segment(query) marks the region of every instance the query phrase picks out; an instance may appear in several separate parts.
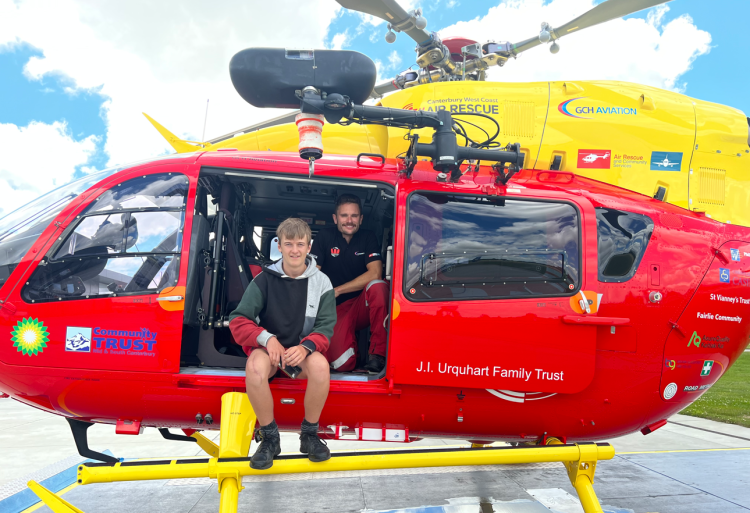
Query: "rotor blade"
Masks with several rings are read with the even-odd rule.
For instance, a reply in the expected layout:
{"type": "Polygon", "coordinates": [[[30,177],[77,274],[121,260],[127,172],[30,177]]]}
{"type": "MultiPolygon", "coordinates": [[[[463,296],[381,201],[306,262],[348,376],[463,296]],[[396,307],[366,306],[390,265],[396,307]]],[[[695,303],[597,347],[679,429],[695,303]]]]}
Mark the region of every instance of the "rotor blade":
{"type": "Polygon", "coordinates": [[[370,96],[374,98],[379,98],[386,94],[390,92],[399,90],[400,88],[396,85],[395,80],[388,80],[375,84],[373,91],[370,96]]]}
{"type": "MultiPolygon", "coordinates": [[[[342,6],[347,9],[360,12],[374,16],[394,25],[406,20],[411,16],[394,0],[335,0],[342,6]]],[[[431,34],[427,31],[413,26],[403,31],[418,44],[421,45],[427,42],[431,39],[431,34]]]]}
{"type": "MultiPolygon", "coordinates": [[[[555,40],[565,35],[618,18],[671,1],[672,0],[607,0],[575,19],[559,27],[554,29],[555,40]]],[[[529,39],[513,45],[514,52],[516,55],[524,51],[528,50],[541,44],[538,36],[529,39]]]]}

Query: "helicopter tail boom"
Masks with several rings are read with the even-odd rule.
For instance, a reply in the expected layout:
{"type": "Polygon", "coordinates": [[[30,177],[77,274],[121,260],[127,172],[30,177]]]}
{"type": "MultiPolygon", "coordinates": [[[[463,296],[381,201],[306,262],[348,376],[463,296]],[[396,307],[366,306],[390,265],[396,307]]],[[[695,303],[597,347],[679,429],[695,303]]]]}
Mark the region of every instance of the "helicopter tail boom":
{"type": "Polygon", "coordinates": [[[204,149],[212,145],[209,143],[201,143],[183,140],[176,136],[147,114],[143,112],[143,114],[172,147],[177,153],[184,153],[193,152],[200,149],[204,149]]]}

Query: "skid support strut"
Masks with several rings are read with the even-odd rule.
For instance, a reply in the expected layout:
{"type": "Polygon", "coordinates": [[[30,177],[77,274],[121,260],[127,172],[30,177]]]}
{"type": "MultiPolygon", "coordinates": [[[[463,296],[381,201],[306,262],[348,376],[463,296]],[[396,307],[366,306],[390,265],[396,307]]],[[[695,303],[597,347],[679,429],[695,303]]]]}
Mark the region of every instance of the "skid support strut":
{"type": "MultiPolygon", "coordinates": [[[[236,513],[243,476],[259,475],[385,469],[553,462],[564,462],[572,483],[578,493],[585,513],[603,513],[592,486],[597,461],[614,458],[614,447],[607,443],[590,443],[519,447],[488,447],[465,449],[440,449],[362,453],[337,453],[330,460],[319,463],[311,462],[305,455],[285,456],[275,460],[273,467],[267,470],[252,470],[248,456],[256,418],[245,393],[227,393],[222,397],[221,430],[218,457],[154,461],[150,462],[87,463],[78,466],[78,483],[82,485],[111,482],[166,479],[207,478],[216,479],[221,496],[220,513],[236,513]]],[[[80,513],[74,507],[31,481],[29,485],[45,503],[57,513],[80,513]]]]}

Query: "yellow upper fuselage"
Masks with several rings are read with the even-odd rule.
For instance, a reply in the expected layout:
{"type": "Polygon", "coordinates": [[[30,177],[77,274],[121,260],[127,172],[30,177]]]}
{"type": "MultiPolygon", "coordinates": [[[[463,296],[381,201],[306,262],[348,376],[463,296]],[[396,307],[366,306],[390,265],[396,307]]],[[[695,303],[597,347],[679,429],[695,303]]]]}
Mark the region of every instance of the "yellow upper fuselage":
{"type": "MultiPolygon", "coordinates": [[[[474,112],[488,114],[500,124],[500,133],[497,139],[502,145],[519,142],[525,155],[524,168],[550,169],[557,155],[560,170],[575,173],[653,197],[662,186],[665,201],[690,210],[704,212],[717,221],[750,226],[750,151],[747,119],[741,111],[652,87],[616,81],[562,82],[507,83],[489,82],[447,82],[423,85],[396,92],[382,99],[382,105],[394,108],[431,110],[446,109],[453,113],[474,112]]],[[[406,151],[409,142],[404,139],[405,130],[371,125],[325,125],[323,133],[325,154],[379,153],[392,158],[406,151]]],[[[240,135],[210,146],[205,149],[234,148],[246,150],[296,151],[299,140],[295,124],[285,124],[240,135]]],[[[485,118],[459,116],[455,118],[479,124],[492,135],[497,128],[485,118]]],[[[478,129],[469,129],[469,136],[478,141],[487,138],[478,129]]],[[[429,142],[431,130],[419,130],[421,142],[429,142]]]]}

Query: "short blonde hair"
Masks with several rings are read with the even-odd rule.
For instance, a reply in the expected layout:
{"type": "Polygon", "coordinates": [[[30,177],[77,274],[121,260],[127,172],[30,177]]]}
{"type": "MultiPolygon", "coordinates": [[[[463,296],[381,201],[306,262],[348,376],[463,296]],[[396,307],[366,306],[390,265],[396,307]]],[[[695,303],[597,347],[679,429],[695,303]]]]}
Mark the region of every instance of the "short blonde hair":
{"type": "Polygon", "coordinates": [[[298,218],[288,218],[278,225],[276,232],[280,244],[283,238],[289,240],[306,238],[308,244],[311,242],[312,236],[310,228],[306,222],[298,218]]]}

